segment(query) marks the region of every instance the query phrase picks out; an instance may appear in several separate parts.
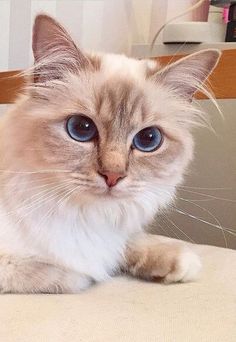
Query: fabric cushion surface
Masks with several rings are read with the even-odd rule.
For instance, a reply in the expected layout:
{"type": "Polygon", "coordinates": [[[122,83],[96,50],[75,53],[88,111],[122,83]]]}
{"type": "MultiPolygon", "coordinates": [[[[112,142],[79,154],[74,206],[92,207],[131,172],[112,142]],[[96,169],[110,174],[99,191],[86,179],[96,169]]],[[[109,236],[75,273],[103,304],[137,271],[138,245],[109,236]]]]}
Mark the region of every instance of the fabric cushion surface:
{"type": "Polygon", "coordinates": [[[194,283],[167,285],[145,282],[124,277],[115,278],[106,283],[97,285],[77,295],[0,295],[0,342],[72,342],[76,341],[93,342],[120,341],[149,342],[153,341],[162,342],[219,342],[236,342],[236,251],[228,249],[206,246],[195,246],[202,257],[204,267],[199,280],[194,283]]]}

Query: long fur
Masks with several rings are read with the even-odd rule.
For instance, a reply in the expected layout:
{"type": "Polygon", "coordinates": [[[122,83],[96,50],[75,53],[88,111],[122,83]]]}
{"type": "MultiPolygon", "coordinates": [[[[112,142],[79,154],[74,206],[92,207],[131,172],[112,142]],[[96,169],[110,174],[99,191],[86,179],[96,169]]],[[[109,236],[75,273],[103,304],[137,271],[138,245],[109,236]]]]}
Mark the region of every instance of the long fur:
{"type": "Polygon", "coordinates": [[[0,126],[0,223],[0,291],[5,292],[77,292],[94,282],[104,280],[124,269],[134,275],[148,278],[160,274],[168,281],[182,281],[194,278],[200,266],[198,258],[182,243],[154,237],[154,248],[149,236],[142,233],[157,212],[163,210],[175,199],[175,188],[183,179],[183,175],[193,155],[192,127],[208,123],[201,110],[193,105],[192,99],[195,92],[202,88],[203,83],[218,62],[219,54],[216,50],[207,50],[188,57],[165,68],[161,68],[157,62],[146,60],[140,61],[120,55],[82,53],[62,27],[51,18],[41,15],[36,18],[33,39],[33,49],[35,56],[35,65],[24,73],[27,83],[24,92],[9,112],[1,119],[0,126]],[[66,132],[65,125],[68,116],[78,113],[89,116],[97,127],[100,136],[95,142],[82,143],[72,140],[66,132]],[[133,137],[142,129],[151,126],[160,127],[164,135],[162,147],[151,153],[144,153],[132,148],[133,137]],[[100,174],[100,170],[123,171],[128,175],[109,191],[100,174]],[[160,257],[159,250],[164,252],[160,257]]]}

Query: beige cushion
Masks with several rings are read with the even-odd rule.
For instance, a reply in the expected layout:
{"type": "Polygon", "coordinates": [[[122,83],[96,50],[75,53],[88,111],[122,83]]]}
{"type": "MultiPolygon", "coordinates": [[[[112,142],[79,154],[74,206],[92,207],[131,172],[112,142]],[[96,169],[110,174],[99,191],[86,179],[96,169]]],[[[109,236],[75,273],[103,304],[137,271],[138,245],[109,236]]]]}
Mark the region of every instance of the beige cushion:
{"type": "Polygon", "coordinates": [[[0,295],[0,342],[7,342],[72,342],[77,341],[92,342],[120,341],[139,342],[183,342],[187,341],[194,342],[236,342],[236,251],[206,246],[199,246],[198,248],[203,258],[204,268],[200,280],[194,283],[169,285],[169,286],[123,278],[114,279],[107,283],[98,285],[78,295],[0,295]]]}

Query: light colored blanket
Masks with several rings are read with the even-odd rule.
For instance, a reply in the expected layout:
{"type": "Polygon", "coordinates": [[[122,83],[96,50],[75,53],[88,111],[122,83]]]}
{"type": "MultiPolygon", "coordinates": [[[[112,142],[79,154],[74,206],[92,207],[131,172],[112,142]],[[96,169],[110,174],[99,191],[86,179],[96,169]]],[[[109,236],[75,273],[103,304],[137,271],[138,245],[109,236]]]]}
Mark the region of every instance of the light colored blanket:
{"type": "Polygon", "coordinates": [[[124,278],[116,278],[107,283],[98,285],[78,295],[0,295],[0,342],[97,342],[180,342],[236,342],[236,251],[214,247],[204,246],[198,246],[197,248],[202,256],[204,266],[201,277],[198,282],[186,284],[177,284],[168,286],[124,278]]]}

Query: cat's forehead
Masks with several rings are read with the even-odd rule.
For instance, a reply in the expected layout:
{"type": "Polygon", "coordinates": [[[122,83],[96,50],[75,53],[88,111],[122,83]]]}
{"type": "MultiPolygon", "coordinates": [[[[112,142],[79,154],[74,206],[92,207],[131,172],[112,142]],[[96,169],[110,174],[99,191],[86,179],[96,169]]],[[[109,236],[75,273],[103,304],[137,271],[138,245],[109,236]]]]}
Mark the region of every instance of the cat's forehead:
{"type": "Polygon", "coordinates": [[[114,127],[124,129],[131,125],[137,124],[143,120],[145,115],[146,105],[145,100],[145,96],[141,87],[135,86],[134,81],[128,78],[116,75],[112,77],[108,80],[104,82],[100,89],[98,96],[97,95],[96,112],[97,116],[105,123],[113,124],[114,127]]]}
{"type": "Polygon", "coordinates": [[[101,119],[107,121],[113,120],[116,125],[121,126],[129,124],[137,124],[144,120],[147,105],[146,100],[146,85],[147,73],[150,73],[150,70],[157,70],[157,63],[150,60],[137,60],[120,55],[107,54],[102,56],[100,67],[100,75],[102,75],[102,82],[99,84],[97,96],[97,107],[96,112],[101,119]]]}
{"type": "Polygon", "coordinates": [[[126,57],[125,55],[106,54],[102,56],[100,65],[101,71],[105,75],[109,78],[114,76],[118,76],[132,79],[137,81],[145,79],[147,75],[151,71],[155,72],[160,68],[157,62],[153,60],[138,60],[131,58],[126,57]]]}
{"type": "MultiPolygon", "coordinates": [[[[123,129],[131,127],[136,127],[153,117],[154,113],[156,113],[155,106],[153,106],[153,98],[155,103],[158,96],[157,85],[149,81],[150,69],[154,72],[158,67],[156,62],[149,60],[137,60],[121,55],[104,54],[106,55],[96,55],[92,56],[93,65],[96,61],[96,68],[91,72],[83,71],[78,74],[69,74],[65,81],[57,82],[57,86],[53,88],[50,98],[47,104],[56,108],[57,112],[59,103],[62,116],[69,112],[80,112],[93,118],[97,117],[98,121],[108,125],[110,128],[114,127],[123,129]]],[[[56,116],[60,115],[56,112],[56,116]]]]}

